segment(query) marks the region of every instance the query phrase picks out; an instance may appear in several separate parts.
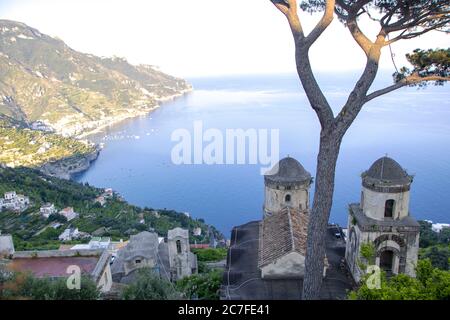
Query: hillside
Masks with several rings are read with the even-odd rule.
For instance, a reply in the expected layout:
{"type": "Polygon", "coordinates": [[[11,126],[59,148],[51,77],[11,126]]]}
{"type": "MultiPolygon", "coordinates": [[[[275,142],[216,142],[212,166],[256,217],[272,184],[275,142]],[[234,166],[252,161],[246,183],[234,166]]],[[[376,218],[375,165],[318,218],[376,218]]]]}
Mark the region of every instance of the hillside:
{"type": "Polygon", "coordinates": [[[62,41],[41,33],[37,30],[19,22],[0,20],[0,113],[17,120],[29,123],[39,120],[49,125],[58,133],[67,136],[76,136],[88,133],[104,126],[115,123],[127,118],[148,113],[157,106],[158,102],[183,94],[193,88],[184,80],[167,75],[148,65],[133,66],[121,58],[102,58],[78,52],[70,48],[62,41]]]}
{"type": "Polygon", "coordinates": [[[78,227],[80,231],[99,236],[109,236],[116,240],[122,239],[126,240],[131,235],[150,228],[154,229],[161,236],[166,236],[168,230],[177,227],[189,228],[191,241],[199,243],[209,243],[209,231],[210,229],[218,240],[224,237],[213,227],[206,224],[200,219],[192,219],[184,214],[169,210],[155,210],[148,208],[140,208],[129,204],[116,195],[102,206],[94,201],[104,190],[70,181],[47,176],[37,171],[23,168],[16,169],[0,167],[0,197],[5,192],[13,190],[30,198],[31,206],[21,214],[7,211],[0,212],[0,232],[13,234],[15,240],[16,250],[31,249],[57,249],[61,243],[57,238],[68,226],[78,227]],[[47,202],[53,203],[57,209],[62,209],[69,206],[74,208],[75,212],[79,213],[79,217],[69,222],[58,220],[61,224],[57,229],[53,228],[55,221],[51,215],[48,220],[39,214],[40,205],[47,202]],[[198,227],[203,230],[200,236],[193,236],[193,230],[198,227]]]}
{"type": "MultiPolygon", "coordinates": [[[[0,120],[0,163],[4,164],[10,167],[25,167],[40,168],[42,167],[50,169],[50,163],[52,163],[51,167],[55,167],[55,163],[62,162],[69,164],[71,159],[79,159],[84,162],[89,162],[89,159],[93,160],[97,157],[98,151],[95,145],[89,142],[63,137],[56,134],[33,130],[27,128],[11,127],[0,120]]],[[[87,166],[77,165],[78,169],[87,166]]],[[[68,177],[69,169],[64,170],[68,177]]]]}

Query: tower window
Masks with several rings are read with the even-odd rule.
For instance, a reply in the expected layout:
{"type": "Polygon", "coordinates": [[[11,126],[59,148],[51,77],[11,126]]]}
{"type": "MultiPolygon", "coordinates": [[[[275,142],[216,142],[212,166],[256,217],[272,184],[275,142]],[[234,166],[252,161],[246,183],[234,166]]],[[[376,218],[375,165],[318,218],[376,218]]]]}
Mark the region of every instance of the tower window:
{"type": "Polygon", "coordinates": [[[287,186],[286,189],[287,190],[291,190],[291,186],[287,186]]]}
{"type": "Polygon", "coordinates": [[[393,217],[394,206],[395,204],[395,200],[390,199],[392,200],[387,200],[385,204],[385,210],[384,217],[391,218],[393,217]]]}
{"type": "Polygon", "coordinates": [[[291,194],[290,196],[289,194],[285,196],[285,202],[290,202],[291,200],[291,194]]]}
{"type": "Polygon", "coordinates": [[[180,254],[182,253],[181,245],[181,241],[179,240],[176,241],[177,253],[180,254]]]}

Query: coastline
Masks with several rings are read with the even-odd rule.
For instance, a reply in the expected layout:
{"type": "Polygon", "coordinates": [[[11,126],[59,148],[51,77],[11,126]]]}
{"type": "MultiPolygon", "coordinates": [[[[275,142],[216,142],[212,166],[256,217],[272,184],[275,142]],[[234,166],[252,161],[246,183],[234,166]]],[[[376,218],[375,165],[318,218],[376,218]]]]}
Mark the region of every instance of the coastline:
{"type": "Polygon", "coordinates": [[[126,120],[148,115],[161,107],[161,104],[172,101],[176,99],[184,96],[194,90],[192,86],[189,88],[185,89],[176,94],[161,98],[157,99],[157,104],[148,108],[144,110],[138,111],[132,114],[125,114],[119,117],[114,120],[98,126],[95,129],[87,131],[75,136],[74,138],[79,139],[87,139],[91,136],[97,134],[101,132],[105,129],[112,126],[119,124],[126,120]]]}
{"type": "MultiPolygon", "coordinates": [[[[59,178],[69,180],[73,179],[74,175],[81,173],[88,170],[93,162],[97,159],[101,151],[100,145],[95,144],[95,151],[89,154],[81,156],[76,156],[45,164],[38,168],[40,171],[51,176],[55,176],[59,178]]],[[[89,141],[90,136],[100,133],[106,128],[116,125],[126,120],[148,115],[162,106],[164,103],[172,101],[185,95],[193,91],[193,86],[183,90],[176,94],[157,99],[157,104],[145,110],[143,110],[133,114],[125,115],[123,117],[119,117],[114,120],[99,126],[92,130],[83,133],[74,137],[76,139],[85,139],[89,141]]]]}
{"type": "Polygon", "coordinates": [[[99,147],[96,145],[94,151],[88,154],[82,155],[78,155],[63,159],[52,162],[47,163],[39,167],[38,170],[44,174],[66,180],[71,180],[75,174],[77,174],[86,171],[97,158],[98,158],[100,151],[99,147]]]}

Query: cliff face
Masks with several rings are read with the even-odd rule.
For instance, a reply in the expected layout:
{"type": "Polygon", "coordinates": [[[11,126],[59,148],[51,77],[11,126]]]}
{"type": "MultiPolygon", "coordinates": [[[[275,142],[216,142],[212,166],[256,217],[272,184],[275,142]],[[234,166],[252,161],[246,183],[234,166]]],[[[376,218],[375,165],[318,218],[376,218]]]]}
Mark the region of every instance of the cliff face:
{"type": "Polygon", "coordinates": [[[167,75],[148,65],[133,66],[121,58],[104,58],[78,52],[70,48],[62,41],[43,34],[37,30],[21,23],[0,19],[0,114],[29,123],[39,120],[53,128],[57,133],[67,136],[79,136],[130,117],[145,114],[157,107],[158,102],[180,95],[193,89],[185,80],[167,75]]]}
{"type": "Polygon", "coordinates": [[[61,179],[65,179],[67,180],[71,179],[74,174],[80,173],[86,170],[90,167],[91,163],[96,160],[99,154],[99,150],[96,150],[91,153],[82,155],[78,155],[52,162],[47,163],[37,169],[47,175],[56,177],[61,179]]]}

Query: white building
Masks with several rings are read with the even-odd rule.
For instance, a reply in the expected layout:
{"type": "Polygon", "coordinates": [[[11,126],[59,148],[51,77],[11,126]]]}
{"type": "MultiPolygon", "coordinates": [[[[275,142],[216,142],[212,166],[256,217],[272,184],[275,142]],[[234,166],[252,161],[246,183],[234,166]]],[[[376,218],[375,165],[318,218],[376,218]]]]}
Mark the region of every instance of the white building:
{"type": "Polygon", "coordinates": [[[78,217],[78,213],[74,212],[74,209],[71,207],[67,207],[60,211],[59,214],[65,217],[66,217],[67,221],[70,221],[78,217]]]}
{"type": "Polygon", "coordinates": [[[40,208],[40,212],[43,217],[47,218],[51,215],[57,213],[57,211],[54,205],[55,204],[50,203],[46,203],[40,208]]]}
{"type": "Polygon", "coordinates": [[[58,237],[60,241],[71,241],[80,237],[81,234],[80,233],[78,229],[79,228],[66,228],[63,233],[58,237]]]}
{"type": "Polygon", "coordinates": [[[362,183],[361,202],[349,205],[348,230],[348,240],[346,246],[345,258],[355,281],[358,283],[367,270],[360,269],[370,262],[360,255],[363,244],[371,243],[375,249],[375,264],[385,271],[389,275],[403,273],[414,277],[418,258],[420,225],[409,213],[410,190],[413,179],[394,159],[383,157],[376,161],[362,176],[362,183]]]}
{"type": "Polygon", "coordinates": [[[101,249],[111,251],[112,249],[112,245],[111,238],[107,237],[93,237],[88,244],[79,244],[72,247],[71,250],[92,250],[101,249]]]}
{"type": "Polygon", "coordinates": [[[6,192],[4,195],[4,200],[9,201],[14,199],[18,196],[17,195],[15,191],[9,191],[11,192],[6,192]]]}
{"type": "Polygon", "coordinates": [[[102,206],[104,206],[106,203],[107,202],[104,196],[101,196],[97,197],[94,201],[94,203],[98,203],[102,206]]]}
{"type": "Polygon", "coordinates": [[[107,188],[105,189],[104,190],[103,197],[105,197],[107,199],[112,198],[114,194],[114,192],[112,188],[107,188]]]}
{"type": "Polygon", "coordinates": [[[432,229],[434,232],[438,232],[438,233],[442,231],[442,229],[446,228],[450,228],[450,224],[442,223],[433,223],[432,225],[432,229]]]}
{"type": "Polygon", "coordinates": [[[30,203],[30,202],[29,198],[25,196],[20,194],[16,194],[16,192],[15,191],[5,192],[1,205],[2,209],[17,212],[21,212],[25,211],[28,207],[30,203]]]}
{"type": "Polygon", "coordinates": [[[199,227],[198,227],[194,229],[193,232],[194,236],[200,236],[202,233],[202,229],[199,227]]]}

